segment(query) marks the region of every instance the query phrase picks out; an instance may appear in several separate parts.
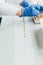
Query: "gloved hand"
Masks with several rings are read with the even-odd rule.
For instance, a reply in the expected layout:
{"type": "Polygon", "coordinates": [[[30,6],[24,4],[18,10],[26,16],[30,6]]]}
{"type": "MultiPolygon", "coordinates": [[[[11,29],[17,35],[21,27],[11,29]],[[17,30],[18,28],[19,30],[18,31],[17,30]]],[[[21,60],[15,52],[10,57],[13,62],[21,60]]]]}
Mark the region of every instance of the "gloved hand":
{"type": "MultiPolygon", "coordinates": [[[[38,5],[33,4],[28,2],[24,0],[19,4],[23,7],[27,7],[32,6],[36,8],[34,9],[40,10],[40,6],[38,5]]],[[[42,8],[41,7],[41,9],[42,9],[42,8]]]]}
{"type": "Polygon", "coordinates": [[[23,7],[28,7],[29,5],[29,3],[24,0],[19,4],[23,7]]]}
{"type": "Polygon", "coordinates": [[[37,10],[40,10],[40,6],[39,5],[35,5],[34,3],[33,7],[37,10]]]}
{"type": "Polygon", "coordinates": [[[43,6],[40,6],[40,13],[42,11],[43,13],[43,6]]]}
{"type": "Polygon", "coordinates": [[[27,16],[28,17],[29,16],[30,17],[34,16],[38,16],[40,12],[41,11],[34,9],[36,8],[29,6],[31,7],[22,8],[22,15],[20,16],[24,17],[22,16],[27,16]]]}

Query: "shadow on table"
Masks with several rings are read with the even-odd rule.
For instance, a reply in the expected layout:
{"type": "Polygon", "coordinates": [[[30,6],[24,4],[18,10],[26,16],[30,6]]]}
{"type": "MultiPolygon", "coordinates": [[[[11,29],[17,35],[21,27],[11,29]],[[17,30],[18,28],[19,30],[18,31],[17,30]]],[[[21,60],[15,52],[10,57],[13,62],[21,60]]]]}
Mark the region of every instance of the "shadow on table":
{"type": "Polygon", "coordinates": [[[43,31],[41,30],[37,30],[39,31],[35,32],[36,42],[37,40],[37,46],[39,49],[43,49],[43,31]]]}

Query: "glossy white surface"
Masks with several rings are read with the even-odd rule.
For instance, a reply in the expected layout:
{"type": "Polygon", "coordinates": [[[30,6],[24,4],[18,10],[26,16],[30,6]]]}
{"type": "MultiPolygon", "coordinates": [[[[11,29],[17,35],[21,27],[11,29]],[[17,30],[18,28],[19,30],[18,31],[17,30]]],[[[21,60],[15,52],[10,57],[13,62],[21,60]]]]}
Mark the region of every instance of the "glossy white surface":
{"type": "Polygon", "coordinates": [[[14,47],[14,43],[15,45],[14,40],[14,20],[13,19],[15,18],[11,17],[7,16],[9,17],[3,17],[1,26],[0,27],[0,65],[13,65],[15,62],[15,58],[14,57],[15,55],[14,50],[15,50],[14,47]]]}
{"type": "Polygon", "coordinates": [[[41,27],[40,24],[34,24],[32,21],[32,19],[28,18],[29,19],[25,18],[26,26],[26,36],[24,39],[24,31],[23,27],[24,29],[23,24],[23,19],[18,17],[10,16],[7,17],[3,17],[2,23],[0,27],[0,65],[42,65],[43,63],[43,33],[41,29],[40,31],[41,27]]]}
{"type": "Polygon", "coordinates": [[[40,24],[43,32],[43,18],[41,18],[40,20],[40,24]]]}

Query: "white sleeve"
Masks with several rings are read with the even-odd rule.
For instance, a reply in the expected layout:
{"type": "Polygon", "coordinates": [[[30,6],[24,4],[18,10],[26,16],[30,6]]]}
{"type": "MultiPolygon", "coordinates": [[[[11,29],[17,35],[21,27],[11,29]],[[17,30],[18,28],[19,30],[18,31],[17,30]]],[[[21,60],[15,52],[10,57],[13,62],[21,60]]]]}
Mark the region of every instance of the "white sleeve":
{"type": "Polygon", "coordinates": [[[16,15],[18,8],[17,6],[14,6],[8,3],[0,3],[0,14],[3,15],[16,15]]]}

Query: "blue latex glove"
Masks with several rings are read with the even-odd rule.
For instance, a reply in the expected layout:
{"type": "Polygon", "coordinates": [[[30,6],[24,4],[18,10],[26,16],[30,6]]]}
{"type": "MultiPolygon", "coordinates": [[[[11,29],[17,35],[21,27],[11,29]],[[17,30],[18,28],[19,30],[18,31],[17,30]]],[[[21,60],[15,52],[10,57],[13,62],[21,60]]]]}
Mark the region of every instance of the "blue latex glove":
{"type": "Polygon", "coordinates": [[[33,4],[32,6],[37,10],[40,10],[40,6],[38,5],[33,4]]]}
{"type": "Polygon", "coordinates": [[[30,16],[30,17],[34,16],[38,16],[40,12],[38,11],[40,10],[37,10],[33,7],[29,6],[31,7],[22,8],[22,15],[20,16],[30,16]]]}
{"type": "Polygon", "coordinates": [[[21,4],[22,7],[27,7],[31,6],[35,7],[35,9],[39,10],[40,8],[40,6],[38,5],[32,4],[24,0],[23,0],[21,4]]]}
{"type": "Polygon", "coordinates": [[[40,13],[42,11],[43,13],[43,6],[40,6],[40,13]]]}
{"type": "Polygon", "coordinates": [[[23,0],[21,4],[22,7],[28,7],[29,5],[29,3],[24,0],[23,0]]]}

